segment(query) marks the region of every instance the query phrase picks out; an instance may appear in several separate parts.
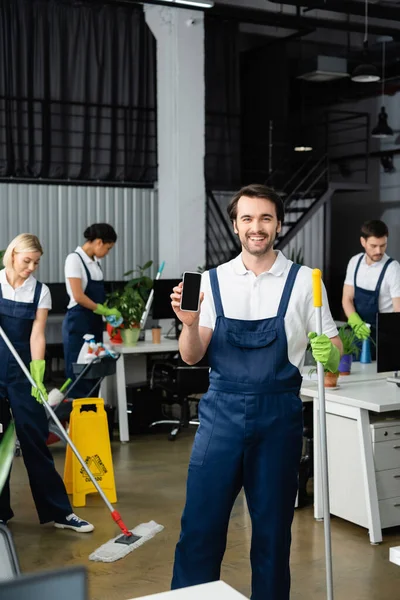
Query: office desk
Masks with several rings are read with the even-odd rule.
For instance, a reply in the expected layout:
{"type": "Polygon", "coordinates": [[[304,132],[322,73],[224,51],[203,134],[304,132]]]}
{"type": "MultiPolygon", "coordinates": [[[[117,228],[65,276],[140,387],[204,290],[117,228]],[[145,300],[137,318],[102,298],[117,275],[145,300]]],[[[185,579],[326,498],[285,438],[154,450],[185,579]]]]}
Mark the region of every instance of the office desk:
{"type": "MultiPolygon", "coordinates": [[[[333,390],[325,389],[329,473],[330,505],[331,513],[369,529],[370,543],[378,543],[382,541],[382,528],[400,525],[400,413],[399,420],[388,421],[386,429],[391,433],[377,433],[375,422],[384,419],[386,413],[393,411],[400,411],[400,389],[395,384],[380,380],[346,383],[342,377],[339,389],[333,390]]],[[[314,402],[314,515],[316,519],[323,519],[319,440],[319,411],[318,402],[314,402]]],[[[317,384],[313,382],[304,382],[301,391],[302,398],[318,398],[317,384]]]]}
{"type": "Polygon", "coordinates": [[[101,395],[107,398],[107,402],[117,405],[118,409],[119,433],[121,442],[129,442],[129,436],[127,406],[126,385],[130,383],[135,383],[142,382],[147,380],[147,373],[146,358],[148,354],[163,353],[174,353],[178,352],[178,340],[171,340],[161,336],[161,344],[154,344],[148,340],[138,342],[136,346],[126,346],[119,344],[114,345],[115,351],[122,354],[116,365],[116,375],[105,379],[102,385],[102,390],[101,395]]]}
{"type": "Polygon", "coordinates": [[[245,600],[244,596],[222,581],[217,581],[209,583],[170,591],[135,599],[138,600],[205,600],[207,597],[207,600],[245,600]]]}

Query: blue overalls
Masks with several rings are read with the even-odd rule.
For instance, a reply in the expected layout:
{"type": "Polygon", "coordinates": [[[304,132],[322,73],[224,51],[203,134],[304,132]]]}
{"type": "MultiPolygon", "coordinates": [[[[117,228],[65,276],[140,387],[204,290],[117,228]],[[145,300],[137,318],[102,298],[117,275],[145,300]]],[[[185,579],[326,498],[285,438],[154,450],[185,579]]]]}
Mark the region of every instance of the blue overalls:
{"type": "MultiPolygon", "coordinates": [[[[5,403],[7,398],[12,412],[20,445],[40,523],[62,519],[73,512],[62,480],[55,468],[53,460],[46,444],[49,432],[45,409],[31,395],[31,385],[2,339],[0,337],[0,402],[5,403]]],[[[28,368],[31,360],[30,339],[42,287],[42,283],[36,282],[33,302],[29,303],[12,301],[3,298],[0,284],[0,324],[28,368]]],[[[10,501],[9,477],[0,497],[0,519],[6,521],[13,517],[10,501]]]]}
{"type": "Polygon", "coordinates": [[[299,370],[289,362],[284,319],[299,265],[292,265],[284,289],[276,317],[259,320],[242,320],[226,318],[223,311],[216,269],[209,272],[217,319],[207,354],[211,368],[209,390],[201,400],[199,408],[200,426],[196,434],[189,465],[186,506],[183,513],[181,534],[176,549],[172,589],[213,581],[220,579],[220,568],[225,550],[228,525],[231,511],[239,491],[244,487],[252,525],[251,559],[252,571],[252,600],[288,600],[290,587],[289,559],[291,539],[291,527],[298,484],[298,475],[302,446],[302,404],[299,394],[302,379],[299,370]]]}
{"type": "MultiPolygon", "coordinates": [[[[96,342],[102,342],[103,338],[103,323],[102,316],[95,314],[89,309],[78,304],[68,310],[63,322],[62,329],[66,377],[74,380],[75,376],[73,372],[72,364],[77,362],[78,356],[84,342],[83,336],[88,333],[94,334],[96,342]]],[[[82,257],[77,253],[81,260],[85,270],[87,278],[87,285],[84,293],[94,302],[103,304],[106,298],[103,280],[96,281],[91,278],[90,273],[82,257]]],[[[77,398],[86,398],[93,386],[94,381],[81,379],[72,390],[70,397],[77,398]]]]}
{"type": "MultiPolygon", "coordinates": [[[[361,255],[356,267],[354,277],[354,303],[355,309],[364,322],[371,324],[371,338],[376,342],[376,317],[379,312],[379,298],[381,286],[387,269],[393,259],[389,258],[383,267],[379,278],[375,290],[368,290],[357,286],[356,280],[359,268],[365,255],[361,255]]],[[[375,344],[371,344],[371,355],[374,360],[376,356],[376,349],[375,344]]]]}

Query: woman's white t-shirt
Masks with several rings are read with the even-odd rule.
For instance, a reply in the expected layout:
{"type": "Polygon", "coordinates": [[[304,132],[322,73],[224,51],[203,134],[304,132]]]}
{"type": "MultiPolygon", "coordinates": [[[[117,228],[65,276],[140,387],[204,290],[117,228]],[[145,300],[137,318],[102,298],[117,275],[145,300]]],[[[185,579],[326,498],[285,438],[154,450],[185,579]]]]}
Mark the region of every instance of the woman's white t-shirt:
{"type": "Polygon", "coordinates": [[[69,282],[69,278],[77,278],[81,279],[82,286],[82,290],[85,291],[88,281],[86,271],[80,257],[82,258],[90,274],[91,278],[95,281],[99,281],[103,280],[103,273],[100,264],[100,262],[96,257],[93,259],[88,256],[80,246],[78,246],[75,251],[67,256],[65,263],[65,273],[66,289],[70,299],[68,306],[68,310],[78,304],[74,299],[71,287],[69,282]]]}

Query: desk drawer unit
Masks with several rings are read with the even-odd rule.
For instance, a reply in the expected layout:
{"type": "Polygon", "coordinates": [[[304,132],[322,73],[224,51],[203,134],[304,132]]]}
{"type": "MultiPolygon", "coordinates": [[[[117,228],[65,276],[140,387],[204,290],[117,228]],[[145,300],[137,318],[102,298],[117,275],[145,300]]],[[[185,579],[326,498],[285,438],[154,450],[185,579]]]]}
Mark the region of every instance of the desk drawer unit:
{"type": "Polygon", "coordinates": [[[371,426],[371,435],[372,437],[377,489],[381,522],[381,527],[386,528],[400,525],[400,424],[398,420],[394,423],[389,422],[385,423],[376,423],[371,426]]]}

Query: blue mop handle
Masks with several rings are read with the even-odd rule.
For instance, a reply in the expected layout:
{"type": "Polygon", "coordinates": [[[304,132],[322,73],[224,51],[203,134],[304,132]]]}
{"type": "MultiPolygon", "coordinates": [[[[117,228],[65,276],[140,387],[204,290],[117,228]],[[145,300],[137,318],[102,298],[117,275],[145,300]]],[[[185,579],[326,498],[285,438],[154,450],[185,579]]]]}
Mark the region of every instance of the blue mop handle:
{"type": "MultiPolygon", "coordinates": [[[[150,294],[143,313],[140,323],[140,328],[143,329],[145,325],[152,303],[154,294],[154,289],[150,290],[150,294]]],[[[160,266],[156,275],[155,280],[161,279],[160,278],[162,273],[165,265],[165,261],[163,261],[160,266]]]]}

